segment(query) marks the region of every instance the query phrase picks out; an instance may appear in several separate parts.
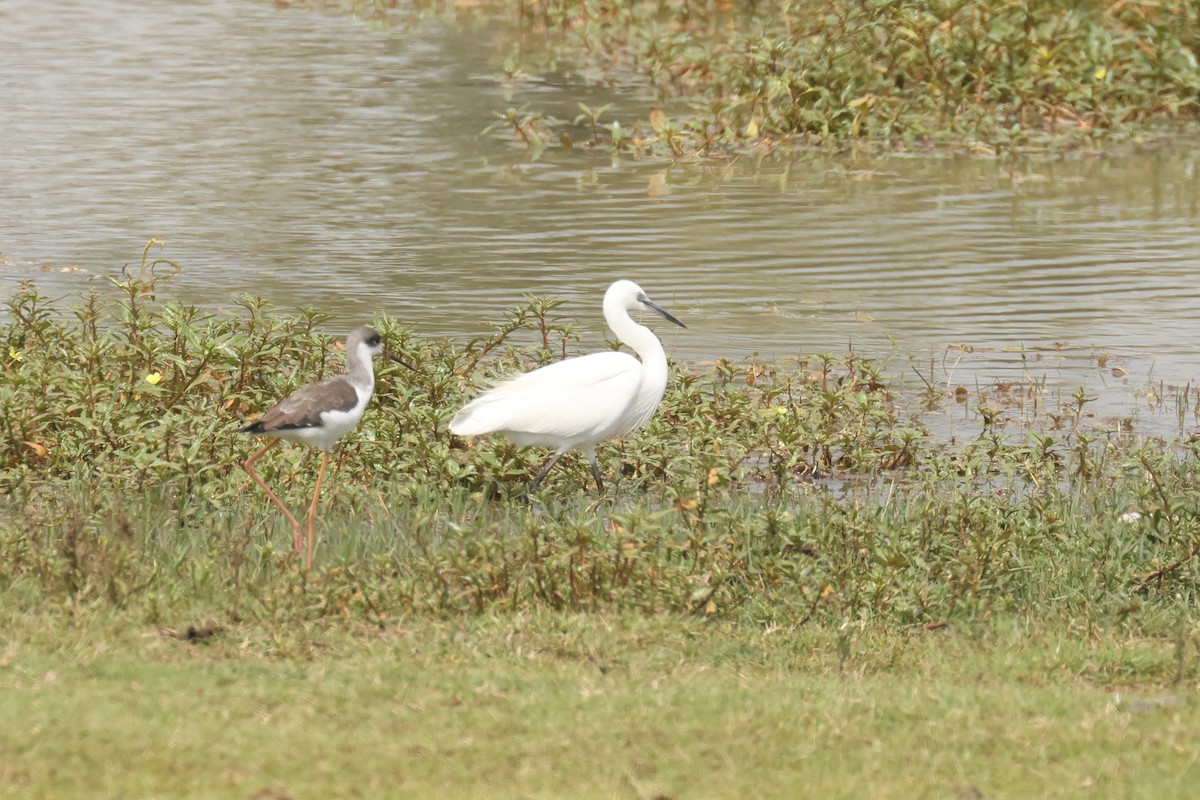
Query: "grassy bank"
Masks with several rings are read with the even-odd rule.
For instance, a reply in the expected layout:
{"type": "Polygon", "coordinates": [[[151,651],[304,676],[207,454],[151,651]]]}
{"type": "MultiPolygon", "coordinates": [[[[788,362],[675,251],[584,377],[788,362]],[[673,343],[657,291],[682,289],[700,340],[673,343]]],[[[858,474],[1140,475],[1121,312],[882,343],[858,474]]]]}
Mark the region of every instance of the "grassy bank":
{"type": "Polygon", "coordinates": [[[495,58],[514,85],[517,105],[499,111],[500,127],[528,147],[588,146],[677,157],[712,156],[753,146],[767,151],[783,143],[829,147],[906,149],[944,146],[988,155],[1103,147],[1195,127],[1200,114],[1200,9],[1188,2],[1069,3],[1058,0],[987,2],[860,0],[717,2],[678,0],[646,3],[605,0],[584,3],[516,0],[490,3],[349,3],[358,14],[384,21],[408,20],[413,13],[435,14],[468,26],[493,19],[495,58]],[[657,99],[664,110],[632,117],[618,109],[594,109],[582,104],[575,120],[555,119],[532,98],[522,106],[520,78],[560,73],[564,67],[637,97],[657,99]]]}
{"type": "Polygon", "coordinates": [[[1088,634],[1019,628],[974,638],[950,631],[856,635],[848,647],[835,632],[785,627],[757,631],[690,620],[534,613],[453,620],[410,619],[382,631],[306,633],[312,645],[308,658],[261,658],[228,635],[193,644],[127,629],[104,619],[40,634],[51,655],[25,640],[7,645],[0,680],[0,711],[12,722],[0,737],[6,767],[0,797],[35,797],[518,797],[641,798],[826,796],[831,797],[1037,797],[1078,793],[1126,797],[1186,797],[1194,783],[1195,706],[1188,681],[1177,686],[1172,644],[1113,632],[1088,634]],[[1123,665],[1127,679],[1115,681],[1095,673],[1099,664],[1123,665]]]}
{"type": "MultiPolygon", "coordinates": [[[[1193,439],[1163,440],[1085,429],[1068,407],[1043,429],[1002,427],[995,409],[979,408],[976,435],[950,442],[928,433],[920,408],[957,397],[903,397],[873,364],[853,353],[778,364],[720,362],[703,370],[676,363],[659,415],[640,433],[599,451],[609,494],[594,496],[586,463],[571,458],[528,507],[516,500],[543,455],[490,439],[462,442],[446,431],[448,417],[489,378],[578,350],[570,319],[555,301],[530,300],[473,343],[418,339],[386,317],[373,321],[418,372],[382,365],[375,399],[360,427],[340,446],[320,523],[316,569],[309,571],[288,557],[289,528],[238,466],[256,444],[230,431],[296,385],[341,368],[342,355],[314,312],[283,313],[250,298],[223,312],[154,300],[175,265],[147,256],[141,268],[74,306],[48,301],[30,285],[12,297],[0,333],[0,597],[8,639],[0,653],[3,714],[23,721],[0,736],[10,796],[84,796],[97,785],[107,794],[220,797],[379,796],[385,787],[458,796],[781,796],[801,786],[837,796],[1041,795],[1064,785],[1167,797],[1193,776],[1187,737],[1194,737],[1197,461],[1193,439]]],[[[311,491],[313,452],[281,446],[259,468],[297,509],[311,491]]]]}

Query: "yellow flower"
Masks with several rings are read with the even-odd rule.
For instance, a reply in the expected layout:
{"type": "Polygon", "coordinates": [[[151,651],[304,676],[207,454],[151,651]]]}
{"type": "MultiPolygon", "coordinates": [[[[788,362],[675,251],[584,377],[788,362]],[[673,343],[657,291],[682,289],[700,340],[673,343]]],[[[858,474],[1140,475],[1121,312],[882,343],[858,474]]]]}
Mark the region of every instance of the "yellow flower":
{"type": "Polygon", "coordinates": [[[161,373],[157,372],[153,372],[145,377],[146,382],[152,385],[157,385],[161,381],[162,377],[161,373]]]}
{"type": "Polygon", "coordinates": [[[1104,80],[1107,75],[1107,69],[1104,67],[1098,67],[1094,72],[1094,79],[1098,81],[1104,80]]]}
{"type": "Polygon", "coordinates": [[[11,361],[19,362],[24,360],[23,354],[22,354],[14,348],[10,347],[9,353],[9,357],[11,361]]]}

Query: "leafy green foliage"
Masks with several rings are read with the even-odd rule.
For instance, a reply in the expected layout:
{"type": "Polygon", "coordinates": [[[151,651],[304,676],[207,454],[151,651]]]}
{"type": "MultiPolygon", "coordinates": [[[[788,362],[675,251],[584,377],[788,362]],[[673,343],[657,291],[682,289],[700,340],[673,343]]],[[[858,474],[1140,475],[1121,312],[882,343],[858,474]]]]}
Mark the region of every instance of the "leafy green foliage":
{"type": "MultiPolygon", "coordinates": [[[[789,365],[721,361],[702,372],[675,364],[660,411],[642,431],[600,447],[610,493],[597,499],[582,459],[565,458],[529,508],[518,499],[545,453],[516,448],[498,436],[462,441],[447,431],[449,417],[488,381],[569,355],[576,336],[558,301],[531,298],[488,334],[464,345],[417,339],[388,317],[373,320],[393,349],[419,368],[415,374],[381,361],[376,397],[359,428],[342,441],[320,519],[320,568],[310,573],[287,561],[285,525],[239,466],[257,444],[232,430],[297,386],[342,368],[342,355],[312,310],[283,314],[250,297],[223,313],[155,299],[175,265],[148,257],[139,269],[64,310],[27,285],[13,296],[1,335],[7,356],[0,371],[0,483],[9,499],[0,508],[0,591],[29,608],[107,605],[156,623],[183,614],[247,621],[272,629],[354,618],[372,626],[404,614],[475,614],[498,610],[618,611],[716,616],[752,623],[924,625],[1053,611],[1088,621],[1133,613],[1154,621],[1196,590],[1199,529],[1194,512],[1197,463],[1190,444],[1098,442],[1084,435],[1009,434],[982,408],[980,437],[962,445],[937,440],[903,406],[877,366],[855,354],[813,357],[789,365]]],[[[276,448],[259,466],[287,502],[299,508],[310,492],[316,455],[300,446],[276,448]]]]}
{"type": "MultiPolygon", "coordinates": [[[[973,0],[817,0],[746,0],[734,3],[703,3],[692,0],[564,2],[557,0],[496,0],[483,6],[482,16],[509,23],[520,48],[505,61],[505,74],[570,61],[627,86],[635,75],[672,106],[673,124],[658,109],[639,122],[610,111],[613,149],[679,158],[735,149],[755,142],[769,148],[782,141],[839,146],[955,145],[987,153],[1102,145],[1109,137],[1155,124],[1200,120],[1200,6],[1184,0],[1087,3],[1041,0],[978,3],[973,0]]],[[[556,138],[542,126],[549,119],[525,108],[497,114],[526,146],[538,150],[556,138]]],[[[605,145],[597,130],[600,113],[581,105],[582,114],[557,132],[564,144],[605,145]]],[[[455,3],[392,1],[350,4],[378,18],[444,11],[455,3]]]]}

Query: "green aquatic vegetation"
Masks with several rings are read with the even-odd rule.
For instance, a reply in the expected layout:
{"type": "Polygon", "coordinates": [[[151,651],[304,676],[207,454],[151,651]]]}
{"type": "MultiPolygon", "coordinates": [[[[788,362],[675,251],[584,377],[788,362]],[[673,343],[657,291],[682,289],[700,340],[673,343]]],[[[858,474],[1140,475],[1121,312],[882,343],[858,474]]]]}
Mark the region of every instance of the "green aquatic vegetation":
{"type": "MultiPolygon", "coordinates": [[[[471,343],[419,339],[386,316],[371,321],[418,372],[382,365],[373,402],[359,428],[339,445],[321,523],[318,570],[307,572],[288,562],[281,522],[239,466],[255,445],[232,430],[298,385],[342,368],[342,355],[314,311],[281,312],[249,297],[222,311],[156,300],[175,265],[145,255],[142,267],[65,309],[27,285],[12,296],[0,336],[7,356],[0,370],[0,487],[0,581],[25,603],[110,604],[156,622],[202,608],[254,624],[529,610],[613,611],[714,616],[758,624],[784,619],[834,625],[849,620],[900,626],[1046,612],[1100,617],[1137,599],[1160,611],[1197,588],[1194,444],[1095,439],[1082,432],[1001,431],[996,408],[981,407],[978,438],[959,444],[934,437],[877,364],[853,352],[775,364],[720,361],[703,371],[675,363],[659,412],[642,430],[598,450],[611,492],[594,495],[585,461],[569,456],[531,509],[517,500],[545,453],[517,448],[500,437],[463,441],[448,433],[449,417],[488,380],[572,354],[576,333],[558,300],[532,298],[471,343]]],[[[313,451],[285,446],[259,464],[284,497],[306,497],[315,472],[313,451]]]]}
{"type": "MultiPolygon", "coordinates": [[[[230,461],[253,448],[249,440],[230,435],[230,429],[302,383],[343,368],[338,344],[318,331],[325,318],[310,309],[291,314],[275,312],[258,299],[244,298],[222,312],[153,300],[162,278],[148,261],[140,274],[115,281],[116,296],[91,295],[64,315],[28,284],[10,298],[5,340],[10,354],[0,392],[0,410],[7,416],[0,452],[0,484],[14,493],[49,480],[82,478],[114,486],[172,485],[185,505],[202,496],[213,503],[236,491],[228,476],[230,461]]],[[[919,423],[899,418],[873,365],[851,356],[843,360],[824,357],[811,375],[807,361],[790,367],[722,363],[703,373],[676,364],[661,414],[642,434],[618,445],[616,484],[622,494],[705,482],[713,472],[738,485],[789,485],[797,475],[833,474],[852,468],[860,472],[894,466],[897,459],[874,449],[901,452],[919,423]]],[[[368,465],[377,479],[436,489],[459,488],[499,496],[516,492],[541,454],[519,450],[499,438],[467,442],[450,437],[445,425],[452,413],[491,379],[567,356],[575,335],[557,300],[530,299],[490,333],[460,347],[448,341],[418,341],[386,316],[372,321],[421,370],[409,377],[384,364],[363,436],[351,437],[340,451],[340,463],[368,465]]],[[[577,468],[562,482],[564,491],[577,492],[584,480],[577,468]]],[[[303,458],[303,448],[289,448],[293,462],[303,458]]]]}
{"type": "MultiPolygon", "coordinates": [[[[755,144],[768,150],[784,142],[833,147],[880,147],[953,146],[991,154],[1039,149],[1098,148],[1113,140],[1183,122],[1193,130],[1200,116],[1200,9],[1185,0],[1097,4],[1043,0],[1012,2],[859,0],[704,2],[694,0],[563,2],[556,0],[501,0],[465,7],[455,2],[403,3],[349,3],[360,14],[385,21],[430,13],[464,26],[492,20],[493,42],[509,73],[522,67],[530,74],[555,71],[566,61],[610,82],[669,106],[674,122],[664,129],[662,111],[611,112],[614,149],[680,158],[713,155],[755,144]]],[[[558,123],[556,134],[530,135],[527,120],[548,121],[532,110],[502,114],[530,148],[556,141],[600,144],[595,113],[558,123]]]]}
{"type": "Polygon", "coordinates": [[[543,7],[547,31],[566,31],[567,46],[615,58],[647,77],[665,100],[688,102],[691,142],[703,146],[794,137],[819,143],[874,142],[887,144],[956,143],[992,149],[1021,148],[1038,140],[1095,143],[1107,132],[1122,132],[1155,119],[1195,121],[1199,113],[1200,16],[1193,3],[1134,3],[1100,6],[1044,0],[1021,3],[928,2],[901,3],[879,0],[797,3],[784,0],[726,12],[685,2],[654,6],[589,4],[543,7]]]}

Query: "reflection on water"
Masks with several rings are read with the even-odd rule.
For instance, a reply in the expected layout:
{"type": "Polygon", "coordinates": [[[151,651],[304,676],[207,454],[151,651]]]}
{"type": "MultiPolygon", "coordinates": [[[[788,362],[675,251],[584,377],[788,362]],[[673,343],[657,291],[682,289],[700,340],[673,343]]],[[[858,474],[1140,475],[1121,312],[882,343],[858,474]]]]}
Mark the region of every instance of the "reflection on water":
{"type": "Polygon", "coordinates": [[[866,354],[889,354],[911,378],[907,363],[942,365],[950,345],[973,347],[954,380],[979,386],[1032,371],[1057,385],[1102,387],[1150,376],[1184,384],[1198,373],[1194,313],[1200,305],[1199,158],[1187,147],[1117,159],[1079,157],[1009,169],[986,161],[906,158],[834,163],[815,157],[677,165],[613,159],[584,149],[546,151],[537,160],[501,138],[480,136],[495,110],[524,104],[569,120],[579,101],[616,104],[612,114],[631,122],[644,100],[609,95],[564,72],[542,79],[497,80],[507,45],[499,34],[426,23],[413,30],[379,31],[361,23],[245,0],[183,6],[169,0],[98,0],[74,5],[8,0],[0,8],[0,255],[0,289],[32,275],[54,291],[71,291],[80,277],[39,271],[42,264],[107,272],[136,259],[145,240],[158,236],[186,270],[174,288],[179,299],[219,306],[241,291],[259,294],[280,305],[313,304],[347,329],[381,310],[402,317],[423,335],[478,334],[526,292],[566,297],[589,347],[601,339],[600,296],[613,277],[635,278],[689,325],[689,331],[660,330],[669,349],[686,359],[844,351],[849,343],[866,354]]]}

